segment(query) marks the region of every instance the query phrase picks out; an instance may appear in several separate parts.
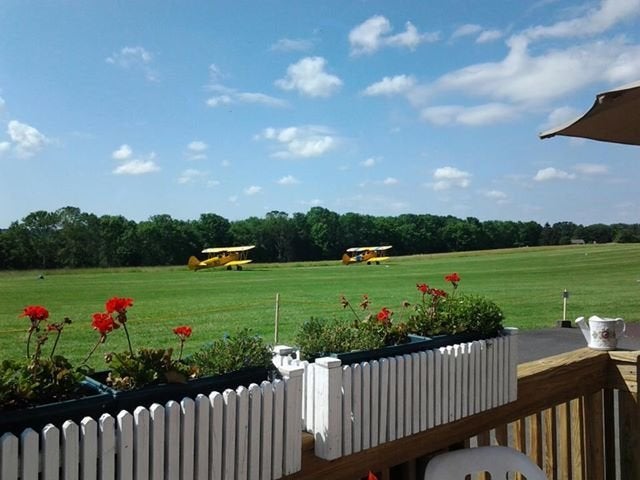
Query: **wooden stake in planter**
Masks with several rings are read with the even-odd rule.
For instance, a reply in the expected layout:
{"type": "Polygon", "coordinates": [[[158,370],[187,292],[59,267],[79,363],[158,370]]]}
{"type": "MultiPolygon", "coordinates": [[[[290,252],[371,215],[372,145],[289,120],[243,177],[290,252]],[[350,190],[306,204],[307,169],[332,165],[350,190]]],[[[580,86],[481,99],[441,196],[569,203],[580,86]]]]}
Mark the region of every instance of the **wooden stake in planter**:
{"type": "Polygon", "coordinates": [[[561,327],[570,328],[572,327],[572,323],[571,321],[566,319],[567,307],[567,300],[569,296],[569,292],[565,289],[564,288],[563,295],[563,313],[562,320],[557,321],[557,326],[561,327]]]}
{"type": "Polygon", "coordinates": [[[274,345],[278,345],[278,334],[279,314],[279,293],[276,293],[275,315],[275,324],[274,341],[274,345]]]}

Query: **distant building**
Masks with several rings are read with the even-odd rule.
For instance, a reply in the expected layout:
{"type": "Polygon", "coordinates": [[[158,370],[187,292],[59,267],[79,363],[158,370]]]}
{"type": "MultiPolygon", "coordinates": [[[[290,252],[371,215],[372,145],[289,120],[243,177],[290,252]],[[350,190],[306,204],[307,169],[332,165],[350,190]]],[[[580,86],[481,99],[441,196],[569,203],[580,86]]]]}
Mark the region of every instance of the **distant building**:
{"type": "Polygon", "coordinates": [[[585,243],[586,242],[582,239],[571,239],[571,244],[574,245],[584,245],[585,243]]]}

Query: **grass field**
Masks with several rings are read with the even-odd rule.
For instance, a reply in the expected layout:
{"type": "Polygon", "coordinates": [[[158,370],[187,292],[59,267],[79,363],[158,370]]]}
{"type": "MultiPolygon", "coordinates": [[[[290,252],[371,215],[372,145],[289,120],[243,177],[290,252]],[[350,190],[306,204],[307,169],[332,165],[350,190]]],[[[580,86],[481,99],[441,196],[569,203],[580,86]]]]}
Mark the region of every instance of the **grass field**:
{"type": "MultiPolygon", "coordinates": [[[[191,351],[209,340],[242,326],[249,327],[273,344],[276,294],[279,294],[279,343],[291,342],[298,324],[310,316],[349,318],[349,312],[342,310],[338,295],[343,294],[356,305],[364,293],[370,296],[373,310],[384,306],[398,311],[403,300],[414,302],[419,299],[416,282],[447,289],[442,276],[455,271],[461,275],[460,291],[484,295],[501,305],[506,317],[505,325],[528,329],[551,327],[562,317],[562,293],[565,288],[569,291],[567,318],[572,320],[581,315],[619,316],[630,322],[640,321],[640,243],[531,248],[404,257],[393,257],[387,264],[342,266],[338,261],[282,264],[251,264],[242,271],[207,270],[194,273],[185,267],[54,271],[45,272],[45,279],[38,279],[40,272],[0,272],[0,359],[23,355],[27,319],[17,317],[26,305],[39,304],[47,307],[54,321],[69,316],[74,322],[64,333],[58,352],[76,360],[84,356],[99,337],[90,327],[91,314],[103,310],[105,300],[113,296],[126,296],[135,299],[128,323],[134,346],[178,346],[171,329],[176,325],[192,325],[194,332],[186,350],[191,351]]],[[[116,330],[100,351],[125,349],[124,336],[116,330]]]]}

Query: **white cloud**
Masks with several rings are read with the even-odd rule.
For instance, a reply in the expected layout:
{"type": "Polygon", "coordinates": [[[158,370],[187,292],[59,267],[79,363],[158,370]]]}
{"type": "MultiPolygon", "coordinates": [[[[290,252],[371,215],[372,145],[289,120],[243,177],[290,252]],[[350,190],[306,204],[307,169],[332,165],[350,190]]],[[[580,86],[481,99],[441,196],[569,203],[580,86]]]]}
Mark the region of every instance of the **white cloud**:
{"type": "Polygon", "coordinates": [[[140,175],[154,172],[159,170],[158,165],[151,159],[146,160],[138,159],[134,159],[123,164],[114,169],[113,173],[117,175],[140,175]]]}
{"type": "Polygon", "coordinates": [[[360,162],[360,165],[366,168],[370,168],[374,167],[377,163],[377,162],[374,158],[370,157],[360,162]]]}
{"type": "Polygon", "coordinates": [[[116,160],[126,160],[132,157],[133,152],[130,146],[126,144],[123,144],[116,150],[112,153],[112,158],[116,160]]]}
{"type": "Polygon", "coordinates": [[[207,174],[198,170],[194,169],[185,169],[180,175],[178,179],[178,184],[184,184],[193,183],[207,174]]]}
{"type": "Polygon", "coordinates": [[[573,166],[574,170],[584,175],[604,175],[609,173],[609,169],[607,165],[600,164],[586,163],[580,163],[573,166]]]}
{"type": "Polygon", "coordinates": [[[248,196],[256,195],[262,191],[262,187],[253,185],[244,189],[244,194],[248,196]]]}
{"type": "Polygon", "coordinates": [[[396,178],[392,177],[388,177],[383,180],[383,184],[386,185],[395,185],[399,183],[399,182],[396,178]]]}
{"type": "Polygon", "coordinates": [[[349,40],[351,47],[351,52],[353,55],[374,53],[381,48],[387,46],[392,46],[408,48],[414,50],[420,43],[437,41],[439,37],[439,33],[420,33],[414,25],[410,22],[406,22],[405,27],[405,31],[394,35],[390,35],[392,28],[388,19],[380,15],[375,15],[352,29],[349,34],[349,40]]]}
{"type": "Polygon", "coordinates": [[[206,105],[212,108],[233,104],[256,104],[271,107],[285,107],[289,104],[284,100],[261,93],[253,92],[239,92],[229,88],[219,85],[210,85],[209,89],[216,91],[222,91],[227,92],[221,95],[212,96],[206,100],[206,105]]]}
{"type": "Polygon", "coordinates": [[[415,77],[402,74],[392,77],[385,77],[380,81],[370,85],[363,91],[364,95],[372,96],[385,95],[394,95],[403,94],[409,91],[416,83],[415,77]]]}
{"type": "Polygon", "coordinates": [[[500,123],[513,119],[518,113],[515,107],[502,103],[491,103],[472,107],[454,106],[437,106],[424,108],[421,112],[421,118],[426,121],[433,124],[442,126],[451,125],[481,126],[500,123]]]}
{"type": "Polygon", "coordinates": [[[1,96],[0,99],[0,113],[4,111],[5,107],[6,104],[4,99],[1,96]]]}
{"type": "Polygon", "coordinates": [[[433,174],[434,183],[432,184],[432,188],[436,191],[441,191],[456,187],[461,188],[467,188],[470,184],[470,180],[471,174],[453,167],[445,166],[435,170],[433,174]]]}
{"type": "Polygon", "coordinates": [[[11,148],[11,144],[9,142],[5,141],[1,142],[0,143],[0,155],[4,153],[9,152],[11,148]]]}
{"type": "Polygon", "coordinates": [[[501,31],[493,29],[495,30],[486,30],[481,32],[476,39],[476,43],[480,43],[479,44],[491,42],[502,38],[503,34],[501,31]]]}
{"type": "Polygon", "coordinates": [[[291,175],[288,175],[281,178],[277,181],[278,184],[283,185],[292,185],[300,183],[298,179],[291,175]]]}
{"type": "Polygon", "coordinates": [[[216,107],[226,105],[233,103],[233,102],[232,98],[228,95],[219,95],[221,96],[216,96],[208,98],[206,101],[206,105],[210,107],[216,107]]]}
{"type": "Polygon", "coordinates": [[[288,52],[297,52],[306,51],[310,50],[313,46],[313,42],[309,40],[301,39],[297,39],[281,38],[269,48],[273,51],[288,52]]]}
{"type": "Polygon", "coordinates": [[[413,89],[409,98],[415,106],[424,106],[427,100],[432,105],[434,96],[443,93],[455,92],[462,97],[474,96],[488,98],[492,101],[507,102],[525,107],[532,105],[538,105],[569,96],[581,88],[599,82],[604,82],[616,85],[632,81],[640,77],[640,46],[628,44],[623,38],[607,39],[589,43],[575,44],[565,49],[556,48],[533,56],[529,51],[529,42],[524,36],[510,37],[507,43],[509,51],[502,61],[475,64],[447,73],[431,84],[421,86],[413,89]]]}
{"type": "Polygon", "coordinates": [[[288,65],[286,77],[276,80],[275,85],[286,91],[297,90],[300,94],[311,97],[328,97],[335,93],[341,87],[343,82],[339,77],[330,74],[325,71],[326,61],[323,57],[306,57],[294,64],[288,65]]]}
{"type": "Polygon", "coordinates": [[[112,158],[121,162],[123,162],[111,172],[114,174],[119,175],[141,175],[161,170],[155,161],[156,154],[152,152],[145,157],[147,158],[133,158],[133,151],[130,146],[123,144],[121,147],[112,153],[112,158]]]}
{"type": "Polygon", "coordinates": [[[547,168],[539,170],[536,174],[533,179],[540,182],[544,181],[557,180],[570,180],[575,179],[575,175],[562,170],[559,170],[553,167],[547,167],[547,168]]]}
{"type": "MultiPolygon", "coordinates": [[[[12,119],[8,124],[7,131],[10,138],[10,146],[18,157],[23,158],[28,158],[39,152],[50,140],[35,128],[29,125],[12,119]]],[[[4,149],[9,148],[5,146],[4,149]]]]}
{"type": "Polygon", "coordinates": [[[274,157],[287,158],[295,157],[306,158],[320,156],[337,147],[337,141],[329,129],[321,126],[302,126],[298,127],[289,127],[282,129],[268,128],[255,138],[275,141],[280,146],[285,148],[274,153],[274,157]]]}
{"type": "Polygon", "coordinates": [[[197,153],[201,153],[207,150],[208,146],[205,142],[197,140],[190,142],[187,147],[190,151],[197,153]]]}
{"type": "Polygon", "coordinates": [[[524,31],[523,35],[530,39],[534,40],[546,38],[564,38],[593,35],[605,32],[616,24],[634,17],[640,15],[640,0],[603,0],[597,8],[589,9],[585,15],[575,18],[561,21],[549,26],[535,26],[524,31]]]}
{"type": "Polygon", "coordinates": [[[568,123],[575,120],[580,116],[580,112],[574,108],[566,106],[562,106],[554,109],[549,113],[546,122],[540,127],[544,130],[551,128],[555,128],[568,123]]]}
{"type": "Polygon", "coordinates": [[[124,69],[135,69],[143,71],[148,81],[157,81],[158,77],[156,73],[151,67],[153,60],[153,55],[144,48],[140,46],[133,47],[125,46],[119,51],[106,58],[106,62],[117,66],[124,69]]]}
{"type": "Polygon", "coordinates": [[[204,141],[195,140],[191,142],[187,145],[186,159],[191,160],[205,160],[207,157],[206,153],[208,146],[204,141]]]}
{"type": "Polygon", "coordinates": [[[458,38],[460,37],[476,35],[482,31],[482,26],[475,24],[466,24],[456,28],[456,29],[451,36],[452,39],[458,38]]]}
{"type": "Polygon", "coordinates": [[[497,190],[490,190],[483,193],[485,197],[498,201],[498,203],[505,201],[507,198],[507,194],[501,191],[497,190]]]}

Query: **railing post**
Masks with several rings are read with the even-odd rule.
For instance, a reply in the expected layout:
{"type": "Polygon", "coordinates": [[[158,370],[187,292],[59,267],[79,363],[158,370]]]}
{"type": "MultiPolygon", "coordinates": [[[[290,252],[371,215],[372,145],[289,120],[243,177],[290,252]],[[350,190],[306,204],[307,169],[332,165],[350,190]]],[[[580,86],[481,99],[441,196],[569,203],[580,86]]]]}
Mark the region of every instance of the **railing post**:
{"type": "Polygon", "coordinates": [[[341,397],[342,375],[341,360],[333,357],[316,358],[315,383],[315,418],[314,425],[315,447],[315,456],[327,460],[332,460],[340,457],[342,453],[342,416],[341,397]]]}
{"type": "Polygon", "coordinates": [[[302,383],[304,367],[300,366],[285,366],[280,367],[280,371],[285,381],[285,414],[284,437],[284,455],[283,474],[288,475],[301,470],[302,441],[302,383]]]}
{"type": "Polygon", "coordinates": [[[283,345],[278,345],[273,348],[273,352],[272,363],[278,368],[287,365],[291,362],[292,356],[295,350],[291,347],[283,345]]]}

